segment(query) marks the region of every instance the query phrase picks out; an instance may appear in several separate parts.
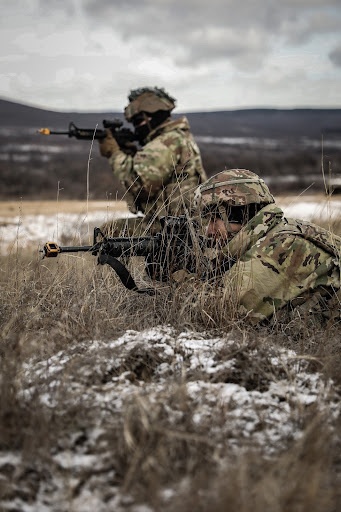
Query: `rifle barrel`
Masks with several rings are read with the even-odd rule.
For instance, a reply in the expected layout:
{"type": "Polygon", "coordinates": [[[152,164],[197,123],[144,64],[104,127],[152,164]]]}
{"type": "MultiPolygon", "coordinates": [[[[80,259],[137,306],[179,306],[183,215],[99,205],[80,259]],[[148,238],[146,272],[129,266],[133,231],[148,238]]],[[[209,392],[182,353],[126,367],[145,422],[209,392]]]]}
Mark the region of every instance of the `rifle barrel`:
{"type": "Polygon", "coordinates": [[[64,252],[89,252],[91,251],[94,255],[94,251],[98,250],[98,244],[90,246],[70,246],[60,247],[57,243],[53,242],[45,242],[42,252],[44,252],[44,256],[49,258],[53,257],[57,257],[59,253],[64,252]]]}
{"type": "Polygon", "coordinates": [[[59,251],[60,253],[65,252],[89,252],[95,250],[96,247],[94,246],[65,246],[63,247],[59,246],[59,251]]]}
{"type": "Polygon", "coordinates": [[[68,135],[69,133],[69,131],[53,131],[48,128],[42,128],[38,130],[38,133],[45,135],[56,135],[54,134],[61,135],[68,135]]]}

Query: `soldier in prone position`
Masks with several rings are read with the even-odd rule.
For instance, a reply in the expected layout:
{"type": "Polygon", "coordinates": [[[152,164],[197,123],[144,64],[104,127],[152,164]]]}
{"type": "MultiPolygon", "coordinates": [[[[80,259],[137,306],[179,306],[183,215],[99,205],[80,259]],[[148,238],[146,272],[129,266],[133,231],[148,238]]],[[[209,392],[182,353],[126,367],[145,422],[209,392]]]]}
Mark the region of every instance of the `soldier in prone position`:
{"type": "Polygon", "coordinates": [[[313,224],[298,220],[284,218],[283,212],[277,205],[267,186],[259,176],[242,168],[222,171],[197,188],[195,201],[206,224],[206,234],[216,245],[217,256],[214,262],[216,269],[220,268],[216,275],[216,279],[222,285],[228,296],[234,297],[240,313],[256,324],[266,319],[275,319],[285,311],[291,317],[298,310],[301,317],[307,313],[330,318],[331,311],[334,311],[332,322],[340,318],[341,295],[340,290],[340,262],[341,238],[313,224]]]}
{"type": "Polygon", "coordinates": [[[107,129],[107,137],[99,142],[101,155],[109,159],[113,172],[127,191],[125,197],[131,212],[135,214],[142,213],[143,217],[109,222],[100,228],[107,236],[153,234],[160,231],[159,217],[171,215],[176,216],[184,214],[190,209],[195,189],[207,179],[202,163],[199,149],[190,131],[188,120],[184,117],[175,120],[171,119],[171,112],[175,107],[175,100],[162,89],[146,87],[130,91],[128,106],[125,109],[125,119],[134,125],[136,137],[142,147],[138,149],[129,143],[126,148],[120,147],[113,136],[111,131],[107,129]]]}

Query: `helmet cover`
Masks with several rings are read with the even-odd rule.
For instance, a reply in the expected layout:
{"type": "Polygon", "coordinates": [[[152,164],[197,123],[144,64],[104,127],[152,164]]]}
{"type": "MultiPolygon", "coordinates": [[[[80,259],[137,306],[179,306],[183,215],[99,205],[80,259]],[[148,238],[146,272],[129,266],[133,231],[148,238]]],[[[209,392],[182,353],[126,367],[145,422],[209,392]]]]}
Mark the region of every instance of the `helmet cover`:
{"type": "Polygon", "coordinates": [[[194,201],[196,207],[202,209],[208,206],[224,204],[232,206],[243,206],[251,204],[270,204],[275,202],[274,198],[264,181],[256,174],[248,170],[242,169],[225,170],[211,177],[204,183],[197,188],[194,201]]]}
{"type": "Polygon", "coordinates": [[[128,97],[129,102],[130,102],[124,111],[125,117],[129,123],[132,119],[132,117],[141,112],[146,112],[152,114],[160,110],[167,111],[172,111],[175,107],[175,99],[168,94],[163,88],[153,87],[144,87],[129,91],[131,92],[128,97]]]}

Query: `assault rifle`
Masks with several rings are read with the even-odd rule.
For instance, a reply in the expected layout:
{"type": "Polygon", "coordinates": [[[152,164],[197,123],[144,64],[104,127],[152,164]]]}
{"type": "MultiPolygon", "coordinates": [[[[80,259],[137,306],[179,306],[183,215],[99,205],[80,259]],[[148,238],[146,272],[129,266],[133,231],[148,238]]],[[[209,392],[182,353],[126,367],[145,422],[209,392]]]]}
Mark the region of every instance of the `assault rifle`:
{"type": "Polygon", "coordinates": [[[81,140],[94,140],[92,139],[100,140],[106,138],[106,129],[111,130],[113,136],[120,147],[124,147],[127,143],[131,143],[138,140],[134,132],[128,128],[123,127],[123,122],[119,119],[116,118],[112,120],[103,120],[103,129],[85,128],[79,128],[72,122],[69,123],[68,131],[53,131],[48,128],[42,128],[38,130],[38,133],[45,135],[66,135],[71,138],[72,137],[81,140]]]}
{"type": "Polygon", "coordinates": [[[87,252],[97,257],[98,264],[108,264],[117,274],[124,286],[130,290],[151,295],[155,295],[155,290],[151,288],[139,289],[126,266],[117,257],[141,256],[145,257],[147,275],[153,279],[166,282],[175,270],[185,269],[192,273],[197,269],[201,254],[206,242],[201,236],[196,236],[195,232],[196,224],[192,221],[188,221],[187,216],[169,217],[160,218],[161,232],[153,236],[135,237],[121,237],[109,238],[104,236],[99,227],[94,228],[93,246],[66,246],[62,247],[53,242],[46,242],[42,251],[45,257],[56,257],[61,253],[87,252]],[[102,239],[97,242],[99,235],[102,239]]]}

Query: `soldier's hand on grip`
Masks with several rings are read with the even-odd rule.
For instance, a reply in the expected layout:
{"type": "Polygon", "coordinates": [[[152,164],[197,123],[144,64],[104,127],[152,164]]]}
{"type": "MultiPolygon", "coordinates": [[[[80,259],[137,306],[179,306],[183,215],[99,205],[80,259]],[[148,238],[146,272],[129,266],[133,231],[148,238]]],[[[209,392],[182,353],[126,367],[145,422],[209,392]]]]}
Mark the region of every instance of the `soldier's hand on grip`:
{"type": "Polygon", "coordinates": [[[105,138],[100,140],[99,141],[100,154],[106,158],[110,158],[111,157],[113,153],[117,152],[120,148],[117,142],[113,136],[111,131],[110,129],[106,129],[106,134],[107,134],[105,138]]]}

